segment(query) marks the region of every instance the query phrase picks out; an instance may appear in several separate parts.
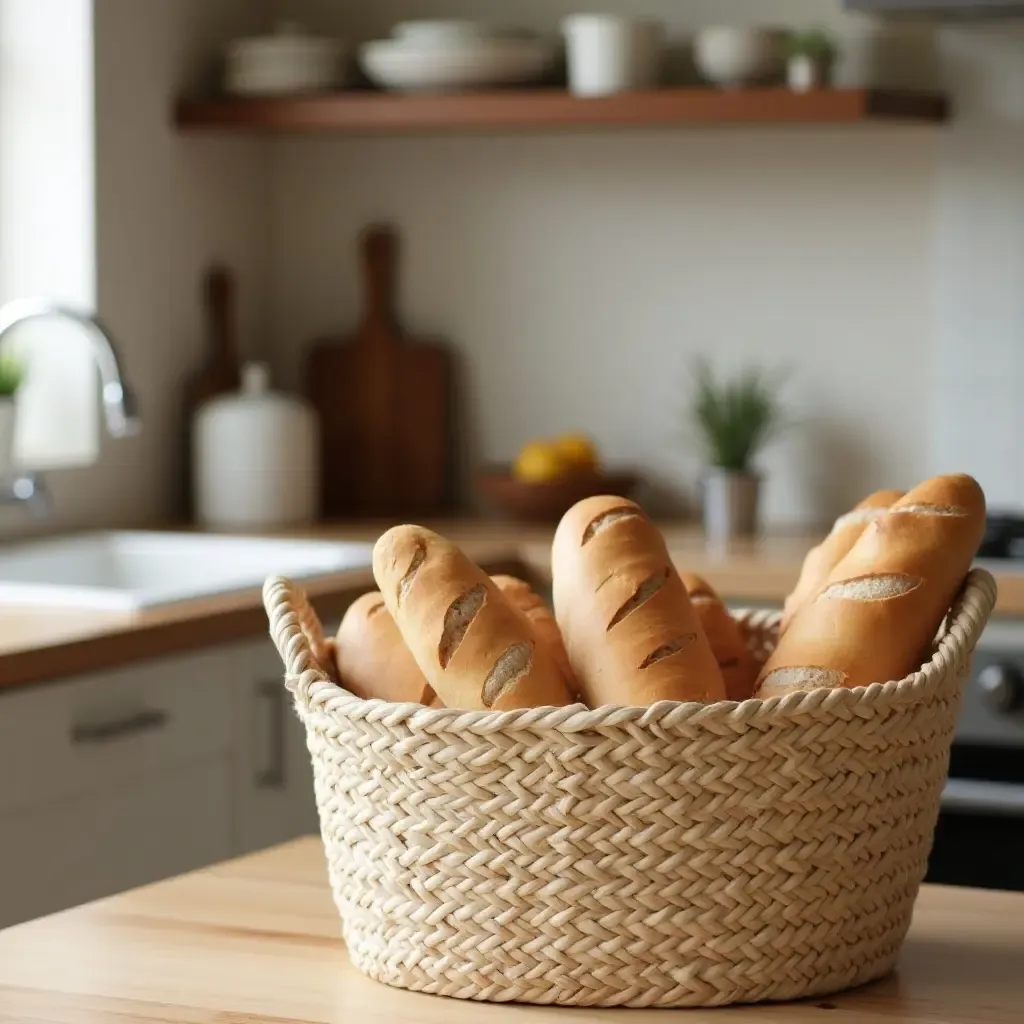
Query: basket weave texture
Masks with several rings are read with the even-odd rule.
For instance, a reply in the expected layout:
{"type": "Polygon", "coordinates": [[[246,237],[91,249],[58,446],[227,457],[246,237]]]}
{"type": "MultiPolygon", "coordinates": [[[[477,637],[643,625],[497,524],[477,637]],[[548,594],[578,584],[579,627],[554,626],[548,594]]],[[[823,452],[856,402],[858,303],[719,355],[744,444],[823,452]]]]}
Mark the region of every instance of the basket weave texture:
{"type": "MultiPolygon", "coordinates": [[[[351,959],[366,975],[401,988],[466,999],[588,1006],[705,1006],[796,998],[833,992],[882,976],[895,965],[929,855],[961,695],[971,653],[995,602],[995,584],[988,572],[973,571],[921,670],[899,682],[708,706],[662,702],[649,708],[542,709],[514,712],[461,712],[360,700],[330,682],[317,668],[310,649],[321,628],[301,591],[281,578],[266,582],[265,603],[299,716],[306,726],[329,875],[351,959]]],[[[741,618],[755,650],[772,647],[778,617],[751,613],[741,618]]]]}

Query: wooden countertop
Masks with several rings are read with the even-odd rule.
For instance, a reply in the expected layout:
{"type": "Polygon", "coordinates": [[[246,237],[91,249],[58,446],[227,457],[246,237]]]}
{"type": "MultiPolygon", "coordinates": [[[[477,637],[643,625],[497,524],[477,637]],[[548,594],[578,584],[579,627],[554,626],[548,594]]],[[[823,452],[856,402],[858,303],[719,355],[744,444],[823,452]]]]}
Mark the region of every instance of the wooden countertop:
{"type": "Polygon", "coordinates": [[[308,839],[0,932],[0,1020],[30,1024],[125,1024],[129,1021],[193,1024],[244,1021],[254,1024],[431,1024],[495,1024],[517,1021],[635,1024],[643,1020],[689,1024],[753,1024],[802,1020],[847,1024],[876,1020],[896,1024],[1005,1024],[1020,1021],[1024,994],[1024,895],[925,886],[897,973],[861,989],[800,1004],[685,1011],[593,1011],[467,1003],[387,988],[360,975],[350,964],[339,936],[339,921],[331,899],[319,840],[308,839]]]}
{"type": "MultiPolygon", "coordinates": [[[[0,687],[19,686],[117,668],[138,661],[244,640],[265,633],[267,626],[258,590],[245,593],[181,603],[138,613],[107,612],[0,605],[0,687]]],[[[795,583],[806,551],[821,538],[816,534],[770,535],[716,549],[693,526],[663,525],[675,563],[706,577],[727,601],[780,604],[795,583]]],[[[550,576],[550,527],[468,521],[428,524],[463,546],[489,572],[512,572],[543,580],[550,576]]],[[[359,570],[319,578],[307,587],[320,615],[327,620],[339,618],[353,599],[374,585],[369,570],[359,570]]],[[[375,540],[388,523],[331,524],[292,533],[288,536],[324,539],[375,540]]],[[[1005,571],[996,573],[1000,591],[996,615],[1024,617],[1024,575],[1005,571]]]]}

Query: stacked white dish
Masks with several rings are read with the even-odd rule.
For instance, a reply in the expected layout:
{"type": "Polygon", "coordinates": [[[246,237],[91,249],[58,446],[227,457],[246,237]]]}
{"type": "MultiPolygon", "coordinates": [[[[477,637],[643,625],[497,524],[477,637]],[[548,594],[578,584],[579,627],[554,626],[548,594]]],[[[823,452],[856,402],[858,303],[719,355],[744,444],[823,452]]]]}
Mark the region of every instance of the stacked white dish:
{"type": "Polygon", "coordinates": [[[347,84],[347,68],[350,52],[341,40],[310,35],[295,23],[281,23],[272,34],[234,40],[226,49],[224,85],[227,93],[244,96],[281,96],[319,92],[341,87],[347,84]]]}
{"type": "Polygon", "coordinates": [[[446,91],[530,84],[543,80],[554,66],[557,52],[554,45],[538,38],[498,30],[476,22],[461,20],[427,20],[402,23],[396,26],[390,38],[366,43],[359,49],[359,63],[369,79],[382,88],[403,91],[446,91]]]}

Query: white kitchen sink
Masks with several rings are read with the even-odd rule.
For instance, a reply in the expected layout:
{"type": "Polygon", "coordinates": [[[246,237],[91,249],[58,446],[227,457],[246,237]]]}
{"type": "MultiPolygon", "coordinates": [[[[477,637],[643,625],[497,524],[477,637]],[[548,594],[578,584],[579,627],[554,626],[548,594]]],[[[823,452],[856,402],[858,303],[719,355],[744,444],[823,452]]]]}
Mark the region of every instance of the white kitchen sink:
{"type": "Polygon", "coordinates": [[[181,533],[114,531],[98,532],[0,547],[0,602],[131,611],[261,587],[267,576],[280,575],[302,580],[371,565],[372,548],[370,544],[242,537],[181,533]]]}

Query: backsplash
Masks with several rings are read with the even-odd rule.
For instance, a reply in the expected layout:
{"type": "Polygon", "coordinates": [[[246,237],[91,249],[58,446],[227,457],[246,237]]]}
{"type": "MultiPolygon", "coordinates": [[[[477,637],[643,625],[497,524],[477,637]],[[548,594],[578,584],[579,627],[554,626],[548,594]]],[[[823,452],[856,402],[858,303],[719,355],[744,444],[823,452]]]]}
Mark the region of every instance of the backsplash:
{"type": "Polygon", "coordinates": [[[794,417],[800,421],[769,456],[768,516],[777,521],[820,520],[821,510],[848,505],[879,483],[922,476],[928,459],[929,259],[935,137],[927,131],[655,132],[533,137],[288,141],[277,150],[273,283],[280,374],[298,384],[302,345],[313,337],[351,324],[359,310],[355,239],[362,224],[379,217],[392,217],[405,236],[401,314],[410,328],[451,338],[464,362],[471,458],[507,461],[527,438],[580,428],[593,432],[610,459],[640,465],[671,498],[692,484],[699,456],[685,422],[689,359],[704,351],[726,366],[748,359],[788,368],[794,417]]]}
{"type": "MultiPolygon", "coordinates": [[[[768,457],[767,518],[775,524],[821,521],[875,487],[908,484],[934,470],[957,468],[976,472],[997,504],[1024,503],[1016,394],[1024,382],[1013,336],[1022,327],[1018,282],[1024,269],[1024,145],[1013,137],[1020,113],[1008,101],[1024,72],[1024,34],[1019,24],[889,26],[841,11],[840,0],[751,4],[732,2],[642,5],[668,21],[676,38],[710,22],[824,23],[844,36],[843,81],[945,88],[954,96],[955,120],[945,128],[675,130],[551,136],[287,141],[275,153],[274,329],[279,369],[295,381],[303,341],[351,322],[356,314],[355,233],[369,218],[392,217],[407,236],[402,315],[418,330],[436,330],[455,341],[466,363],[474,457],[507,460],[527,436],[579,426],[593,431],[611,457],[640,464],[671,497],[691,492],[700,460],[681,428],[687,358],[703,350],[727,365],[750,359],[790,366],[795,427],[768,457]]],[[[429,3],[341,4],[309,0],[279,6],[316,26],[361,39],[386,31],[395,20],[437,13],[429,3]]],[[[515,21],[554,30],[571,4],[517,4],[515,21]]],[[[444,13],[508,21],[511,8],[495,2],[448,4],[444,13]]]]}

